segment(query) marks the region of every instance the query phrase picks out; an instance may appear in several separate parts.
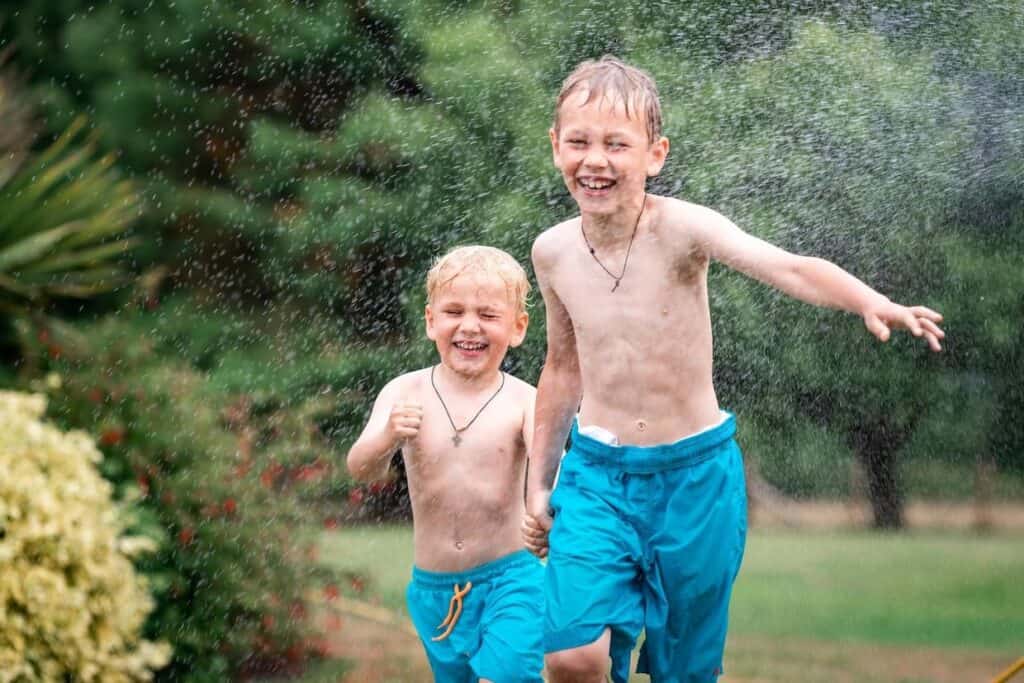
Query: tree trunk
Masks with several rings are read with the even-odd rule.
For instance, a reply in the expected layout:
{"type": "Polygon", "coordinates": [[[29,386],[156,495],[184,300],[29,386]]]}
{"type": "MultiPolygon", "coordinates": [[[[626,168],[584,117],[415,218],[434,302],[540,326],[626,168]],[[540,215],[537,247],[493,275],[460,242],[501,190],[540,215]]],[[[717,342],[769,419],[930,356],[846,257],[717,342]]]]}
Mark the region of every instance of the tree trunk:
{"type": "Polygon", "coordinates": [[[898,438],[894,438],[887,424],[883,422],[867,426],[853,435],[856,451],[863,465],[867,480],[867,490],[871,505],[873,517],[872,526],[877,529],[892,530],[903,528],[903,497],[898,475],[898,469],[895,454],[899,447],[898,438]]]}
{"type": "Polygon", "coordinates": [[[996,466],[994,460],[986,453],[982,452],[977,455],[974,488],[974,528],[979,531],[989,531],[993,528],[992,503],[996,466]]]}

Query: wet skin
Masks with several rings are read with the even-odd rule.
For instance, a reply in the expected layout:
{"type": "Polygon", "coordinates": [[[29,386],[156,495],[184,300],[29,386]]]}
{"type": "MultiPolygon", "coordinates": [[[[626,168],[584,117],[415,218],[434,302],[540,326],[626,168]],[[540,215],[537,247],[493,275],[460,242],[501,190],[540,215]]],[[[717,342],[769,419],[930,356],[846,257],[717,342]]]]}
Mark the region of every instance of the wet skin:
{"type": "Polygon", "coordinates": [[[532,257],[547,313],[547,358],[538,386],[534,455],[528,490],[530,515],[523,529],[528,546],[542,557],[546,552],[547,506],[560,452],[578,405],[581,424],[601,426],[617,435],[623,444],[648,445],[673,442],[719,421],[719,407],[712,381],[712,336],[707,290],[707,266],[712,258],[801,300],[856,313],[875,336],[885,342],[893,328],[907,328],[937,351],[944,335],[937,325],[942,316],[924,307],[905,307],[894,303],[833,264],[821,259],[794,255],[746,233],[712,209],[671,198],[648,195],[644,205],[645,179],[659,172],[670,148],[665,138],[649,143],[644,122],[627,114],[621,103],[597,97],[587,103],[586,90],[570,96],[560,109],[560,128],[550,131],[554,161],[582,214],[546,231],[535,241],[532,257]],[[615,292],[613,279],[595,260],[595,256],[615,275],[621,272],[629,248],[629,263],[615,292]],[[636,224],[636,236],[630,250],[628,242],[636,224]]]}
{"type": "Polygon", "coordinates": [[[506,374],[503,387],[500,364],[508,348],[522,342],[527,322],[526,313],[518,313],[502,280],[460,275],[442,289],[425,313],[428,336],[436,343],[441,361],[434,370],[434,381],[444,406],[431,385],[431,367],[415,371],[392,380],[380,393],[366,427],[348,455],[349,468],[357,479],[369,481],[385,478],[390,457],[400,446],[405,460],[414,520],[414,562],[427,571],[452,572],[473,567],[524,548],[519,528],[525,510],[523,493],[527,446],[531,437],[535,390],[530,385],[506,374]],[[456,426],[464,427],[491,397],[495,396],[468,428],[459,433],[459,445],[453,443],[454,434],[445,406],[456,426]]]}

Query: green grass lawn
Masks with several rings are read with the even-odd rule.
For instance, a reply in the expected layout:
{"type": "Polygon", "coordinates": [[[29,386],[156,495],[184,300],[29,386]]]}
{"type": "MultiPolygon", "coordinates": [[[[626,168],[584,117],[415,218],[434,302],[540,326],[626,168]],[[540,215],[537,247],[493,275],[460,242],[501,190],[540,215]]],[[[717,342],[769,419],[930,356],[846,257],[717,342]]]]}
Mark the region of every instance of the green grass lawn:
{"type": "MultiPolygon", "coordinates": [[[[770,531],[754,530],[749,538],[743,569],[736,585],[731,612],[730,635],[1002,651],[1008,654],[1024,654],[1024,538],[1011,535],[979,537],[964,534],[770,531]]],[[[404,613],[404,595],[412,561],[412,535],[409,526],[351,527],[323,535],[321,557],[327,565],[367,576],[367,592],[384,605],[404,613]]]]}
{"type": "Polygon", "coordinates": [[[955,648],[979,648],[1024,654],[1024,537],[1007,535],[982,537],[950,533],[881,534],[866,532],[819,533],[759,532],[751,535],[743,568],[735,588],[731,612],[731,634],[955,648]]]}

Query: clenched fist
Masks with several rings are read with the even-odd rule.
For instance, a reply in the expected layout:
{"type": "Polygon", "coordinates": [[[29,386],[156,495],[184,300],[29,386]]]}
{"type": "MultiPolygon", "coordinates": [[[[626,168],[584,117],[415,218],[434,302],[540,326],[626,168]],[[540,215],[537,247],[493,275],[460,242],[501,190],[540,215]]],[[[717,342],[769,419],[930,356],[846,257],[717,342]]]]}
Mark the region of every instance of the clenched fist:
{"type": "Polygon", "coordinates": [[[421,404],[415,402],[402,400],[395,403],[392,408],[388,423],[388,429],[394,439],[401,441],[411,439],[417,436],[422,421],[423,411],[421,404]]]}

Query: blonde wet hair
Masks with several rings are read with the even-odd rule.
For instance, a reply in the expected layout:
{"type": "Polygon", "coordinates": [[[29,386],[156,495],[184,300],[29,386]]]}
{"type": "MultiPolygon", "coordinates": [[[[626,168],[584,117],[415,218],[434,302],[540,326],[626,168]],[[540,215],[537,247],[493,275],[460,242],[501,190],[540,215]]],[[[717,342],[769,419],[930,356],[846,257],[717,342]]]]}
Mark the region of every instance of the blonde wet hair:
{"type": "Polygon", "coordinates": [[[456,247],[436,260],[426,276],[427,302],[431,303],[440,289],[461,275],[482,274],[499,276],[504,282],[510,298],[520,313],[526,310],[531,287],[526,272],[518,261],[505,251],[493,247],[478,245],[456,247]]]}
{"type": "Polygon", "coordinates": [[[631,108],[643,118],[650,144],[655,142],[662,137],[662,116],[659,94],[653,78],[643,70],[628,64],[611,55],[606,55],[598,60],[588,60],[581,63],[566,77],[556,100],[552,126],[555,131],[559,131],[561,107],[569,96],[580,89],[588,92],[584,105],[596,98],[603,98],[613,103],[620,102],[624,105],[627,116],[632,117],[631,108]]]}

